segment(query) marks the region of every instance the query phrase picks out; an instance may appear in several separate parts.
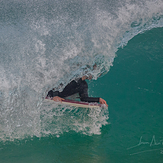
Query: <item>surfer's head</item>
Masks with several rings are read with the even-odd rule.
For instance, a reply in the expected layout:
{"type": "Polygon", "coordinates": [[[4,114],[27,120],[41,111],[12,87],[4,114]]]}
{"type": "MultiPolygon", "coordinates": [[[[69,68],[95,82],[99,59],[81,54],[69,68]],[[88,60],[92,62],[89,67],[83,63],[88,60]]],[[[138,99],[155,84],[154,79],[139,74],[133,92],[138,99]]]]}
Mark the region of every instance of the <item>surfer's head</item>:
{"type": "Polygon", "coordinates": [[[83,76],[82,79],[82,80],[89,79],[87,80],[92,80],[93,76],[91,74],[87,74],[83,76]]]}
{"type": "Polygon", "coordinates": [[[93,76],[92,74],[88,74],[87,78],[88,80],[92,80],[93,76]]]}
{"type": "MultiPolygon", "coordinates": [[[[87,66],[83,68],[84,72],[83,74],[85,75],[82,77],[82,80],[86,80],[84,79],[90,80],[98,78],[94,75],[98,75],[97,74],[99,70],[99,68],[96,63],[95,63],[91,69],[91,66],[89,65],[85,65],[87,66]]],[[[100,76],[99,74],[98,76],[100,76]]]]}

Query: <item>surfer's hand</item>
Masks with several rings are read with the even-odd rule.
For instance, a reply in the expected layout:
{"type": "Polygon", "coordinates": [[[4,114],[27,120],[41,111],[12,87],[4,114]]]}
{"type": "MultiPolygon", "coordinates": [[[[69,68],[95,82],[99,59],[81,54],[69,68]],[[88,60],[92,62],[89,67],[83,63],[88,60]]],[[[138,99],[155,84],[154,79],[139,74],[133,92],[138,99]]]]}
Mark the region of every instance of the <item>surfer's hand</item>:
{"type": "Polygon", "coordinates": [[[55,96],[54,98],[53,96],[53,100],[59,102],[59,101],[62,102],[64,100],[66,100],[58,96],[55,96]]]}
{"type": "Polygon", "coordinates": [[[99,98],[100,105],[101,104],[105,104],[108,108],[108,106],[105,100],[101,98],[99,98]]]}

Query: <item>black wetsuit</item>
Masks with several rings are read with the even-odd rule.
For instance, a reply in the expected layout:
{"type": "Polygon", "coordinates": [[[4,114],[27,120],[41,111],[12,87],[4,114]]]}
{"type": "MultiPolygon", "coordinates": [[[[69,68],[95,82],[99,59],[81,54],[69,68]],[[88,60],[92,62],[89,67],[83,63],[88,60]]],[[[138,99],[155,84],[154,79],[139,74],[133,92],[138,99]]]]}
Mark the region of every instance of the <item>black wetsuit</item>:
{"type": "Polygon", "coordinates": [[[70,96],[74,94],[79,93],[80,99],[81,101],[90,102],[99,102],[99,98],[93,97],[88,97],[88,85],[86,81],[81,79],[81,78],[77,81],[74,80],[72,81],[64,88],[62,92],[56,91],[52,91],[54,90],[49,91],[47,96],[50,97],[58,96],[62,98],[64,98],[70,96]]]}

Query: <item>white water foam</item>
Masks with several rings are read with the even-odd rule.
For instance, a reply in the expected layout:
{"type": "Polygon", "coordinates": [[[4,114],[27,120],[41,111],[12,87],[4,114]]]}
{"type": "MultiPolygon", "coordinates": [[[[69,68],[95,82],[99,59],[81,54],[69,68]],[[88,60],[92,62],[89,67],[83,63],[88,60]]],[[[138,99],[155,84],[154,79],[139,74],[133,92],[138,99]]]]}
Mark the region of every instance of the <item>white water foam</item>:
{"type": "Polygon", "coordinates": [[[88,135],[97,134],[101,134],[101,129],[102,125],[104,125],[108,124],[107,119],[108,121],[108,111],[107,109],[97,108],[93,108],[89,109],[85,108],[81,108],[71,107],[63,104],[61,105],[55,104],[54,102],[50,103],[49,102],[45,102],[42,106],[41,113],[41,119],[42,129],[41,131],[42,135],[53,134],[59,136],[59,135],[64,133],[65,132],[73,131],[88,135]]]}

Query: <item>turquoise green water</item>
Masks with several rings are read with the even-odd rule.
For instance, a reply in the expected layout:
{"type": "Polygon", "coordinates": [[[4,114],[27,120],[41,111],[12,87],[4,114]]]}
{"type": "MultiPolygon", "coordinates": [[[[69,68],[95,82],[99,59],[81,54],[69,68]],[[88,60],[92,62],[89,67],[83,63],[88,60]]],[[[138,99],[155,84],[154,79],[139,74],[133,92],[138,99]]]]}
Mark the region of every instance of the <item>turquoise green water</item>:
{"type": "Polygon", "coordinates": [[[109,119],[107,120],[108,124],[102,126],[100,130],[101,134],[92,134],[90,135],[70,130],[68,132],[64,132],[57,137],[55,135],[51,135],[43,137],[31,137],[20,140],[1,142],[0,145],[0,163],[30,163],[28,162],[37,163],[97,163],[152,163],[154,162],[159,163],[163,162],[163,110],[163,58],[162,54],[163,46],[163,28],[156,28],[136,36],[122,49],[118,50],[117,55],[109,72],[104,76],[94,81],[88,81],[89,85],[89,94],[92,96],[99,96],[105,99],[108,103],[109,119]]]}

